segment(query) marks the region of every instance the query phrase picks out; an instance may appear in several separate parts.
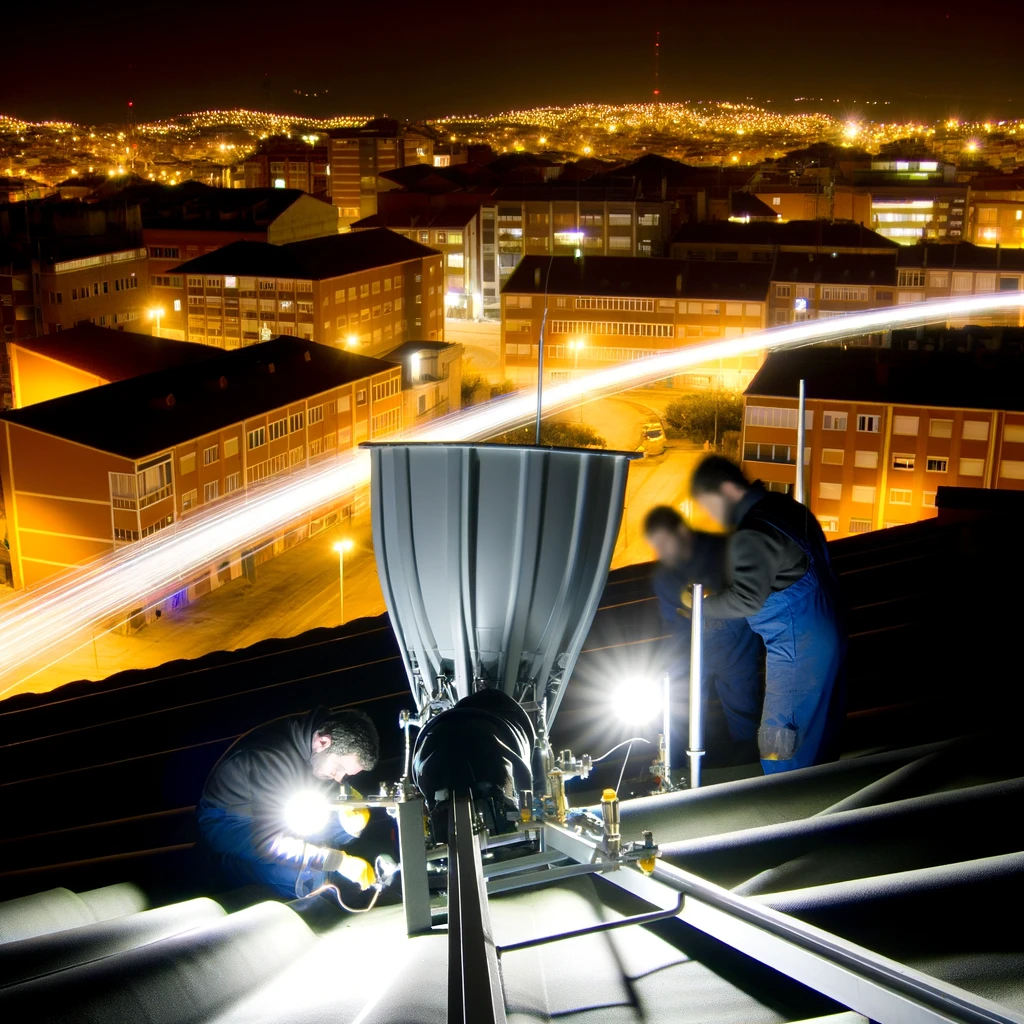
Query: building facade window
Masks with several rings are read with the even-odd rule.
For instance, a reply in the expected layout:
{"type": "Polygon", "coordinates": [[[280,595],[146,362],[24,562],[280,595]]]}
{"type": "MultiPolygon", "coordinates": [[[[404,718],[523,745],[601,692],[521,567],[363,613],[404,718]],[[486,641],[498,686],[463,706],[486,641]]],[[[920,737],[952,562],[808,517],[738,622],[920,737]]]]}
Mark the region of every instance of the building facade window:
{"type": "Polygon", "coordinates": [[[905,471],[913,471],[915,467],[916,459],[914,455],[906,454],[893,454],[891,466],[892,470],[905,471]]]}
{"type": "Polygon", "coordinates": [[[218,461],[219,457],[219,445],[216,444],[203,449],[203,462],[204,466],[207,466],[218,461]]]}
{"type": "Polygon", "coordinates": [[[269,435],[271,442],[285,436],[289,430],[287,429],[288,423],[287,418],[282,418],[269,423],[269,435]]]}
{"type": "Polygon", "coordinates": [[[949,460],[945,457],[928,457],[926,463],[926,471],[938,473],[947,473],[949,460]]]}
{"type": "Polygon", "coordinates": [[[912,490],[906,489],[901,489],[891,488],[889,494],[889,503],[893,505],[911,505],[913,494],[912,490]]]}
{"type": "Polygon", "coordinates": [[[857,428],[858,432],[878,432],[880,428],[880,417],[877,415],[871,415],[863,414],[858,416],[857,421],[857,428]]]}
{"type": "Polygon", "coordinates": [[[940,438],[952,438],[952,433],[953,419],[945,419],[929,418],[929,436],[940,438]]]}
{"type": "Polygon", "coordinates": [[[986,420],[964,420],[963,425],[962,434],[963,440],[970,440],[987,441],[989,434],[989,422],[986,420]]]}
{"type": "Polygon", "coordinates": [[[844,412],[824,412],[822,422],[822,429],[827,430],[846,431],[848,426],[848,414],[844,412]]]}
{"type": "Polygon", "coordinates": [[[264,427],[260,427],[248,432],[248,446],[249,450],[262,446],[266,443],[266,432],[264,427]]]}

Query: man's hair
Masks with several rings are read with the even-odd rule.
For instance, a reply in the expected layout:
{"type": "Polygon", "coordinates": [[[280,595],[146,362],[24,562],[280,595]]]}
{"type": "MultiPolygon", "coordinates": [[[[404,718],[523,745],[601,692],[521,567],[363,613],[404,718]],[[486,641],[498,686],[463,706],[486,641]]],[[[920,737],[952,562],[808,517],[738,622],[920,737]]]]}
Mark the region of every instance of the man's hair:
{"type": "Polygon", "coordinates": [[[357,754],[364,770],[369,770],[376,766],[379,755],[379,738],[377,730],[371,718],[360,710],[347,710],[333,713],[316,727],[316,733],[330,736],[333,748],[344,754],[357,754]]]}
{"type": "Polygon", "coordinates": [[[718,455],[710,455],[697,466],[691,478],[690,489],[693,498],[703,494],[719,492],[723,484],[732,483],[744,489],[750,487],[749,483],[738,466],[730,460],[718,455]]]}
{"type": "Polygon", "coordinates": [[[649,510],[644,520],[643,531],[645,536],[649,536],[658,531],[677,532],[684,523],[683,517],[674,507],[667,505],[658,505],[649,510]]]}

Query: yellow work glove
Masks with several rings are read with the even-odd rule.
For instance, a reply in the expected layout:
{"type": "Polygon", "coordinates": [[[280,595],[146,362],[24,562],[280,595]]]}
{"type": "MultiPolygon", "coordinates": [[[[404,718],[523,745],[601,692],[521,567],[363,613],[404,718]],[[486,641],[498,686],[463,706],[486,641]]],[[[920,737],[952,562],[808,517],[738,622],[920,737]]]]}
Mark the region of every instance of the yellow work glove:
{"type": "Polygon", "coordinates": [[[342,858],[341,865],[337,870],[342,876],[358,885],[363,891],[376,883],[376,876],[373,866],[367,861],[361,858],[341,852],[342,858]]]}
{"type": "Polygon", "coordinates": [[[353,837],[359,836],[366,826],[371,815],[368,808],[349,808],[341,807],[338,813],[339,824],[353,837]]]}

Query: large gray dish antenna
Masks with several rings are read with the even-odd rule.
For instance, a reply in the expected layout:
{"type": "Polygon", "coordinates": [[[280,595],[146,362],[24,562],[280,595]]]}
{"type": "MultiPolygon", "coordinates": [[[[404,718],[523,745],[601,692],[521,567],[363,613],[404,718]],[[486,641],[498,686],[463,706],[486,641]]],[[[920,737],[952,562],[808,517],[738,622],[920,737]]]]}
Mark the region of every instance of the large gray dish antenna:
{"type": "Polygon", "coordinates": [[[605,584],[621,520],[630,453],[488,444],[370,443],[373,540],[381,586],[419,710],[439,699],[461,699],[483,686],[501,689],[523,705],[547,700],[547,723],[552,721],[598,605],[605,584]]]}

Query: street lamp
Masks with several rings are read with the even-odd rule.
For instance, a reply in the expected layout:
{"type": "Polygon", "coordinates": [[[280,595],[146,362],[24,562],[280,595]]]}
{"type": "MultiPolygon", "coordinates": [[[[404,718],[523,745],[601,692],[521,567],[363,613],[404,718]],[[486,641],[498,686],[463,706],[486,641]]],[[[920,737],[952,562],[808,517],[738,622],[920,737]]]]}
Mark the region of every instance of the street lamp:
{"type": "Polygon", "coordinates": [[[341,624],[345,624],[344,591],[344,557],[347,552],[352,550],[355,544],[349,537],[337,542],[333,546],[333,550],[339,554],[339,578],[340,612],[341,624]]]}
{"type": "Polygon", "coordinates": [[[148,315],[150,319],[155,319],[156,323],[156,329],[155,336],[159,338],[160,336],[160,325],[161,319],[165,312],[163,307],[154,307],[147,310],[148,315]]]}

